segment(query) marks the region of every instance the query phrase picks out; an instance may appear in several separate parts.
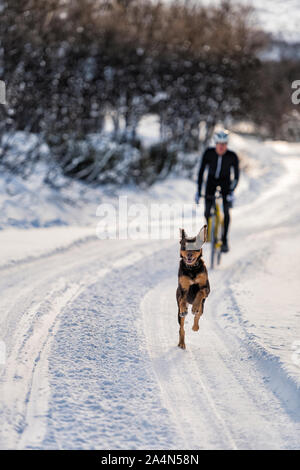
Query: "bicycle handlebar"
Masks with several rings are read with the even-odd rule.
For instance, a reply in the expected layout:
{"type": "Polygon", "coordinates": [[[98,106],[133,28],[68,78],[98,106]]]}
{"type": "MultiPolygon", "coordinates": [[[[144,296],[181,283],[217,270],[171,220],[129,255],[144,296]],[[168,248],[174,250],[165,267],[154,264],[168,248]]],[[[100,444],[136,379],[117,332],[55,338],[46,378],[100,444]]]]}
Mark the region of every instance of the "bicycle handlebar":
{"type": "Polygon", "coordinates": [[[213,200],[222,198],[222,195],[221,188],[219,185],[216,187],[215,194],[211,196],[203,194],[204,195],[199,195],[199,199],[202,198],[213,200]]]}
{"type": "Polygon", "coordinates": [[[213,200],[216,199],[221,199],[222,197],[222,195],[220,191],[218,191],[218,193],[214,195],[210,196],[211,195],[199,195],[199,199],[202,198],[213,200]]]}

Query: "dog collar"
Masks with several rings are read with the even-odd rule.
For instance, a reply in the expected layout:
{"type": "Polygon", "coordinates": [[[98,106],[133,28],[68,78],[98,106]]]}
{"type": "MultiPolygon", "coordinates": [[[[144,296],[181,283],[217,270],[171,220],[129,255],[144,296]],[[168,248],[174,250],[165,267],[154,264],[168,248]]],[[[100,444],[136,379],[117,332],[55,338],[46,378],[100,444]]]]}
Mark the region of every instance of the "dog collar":
{"type": "Polygon", "coordinates": [[[191,269],[198,266],[200,262],[201,261],[198,261],[194,264],[190,266],[186,264],[184,260],[183,261],[185,265],[188,269],[191,269]]]}

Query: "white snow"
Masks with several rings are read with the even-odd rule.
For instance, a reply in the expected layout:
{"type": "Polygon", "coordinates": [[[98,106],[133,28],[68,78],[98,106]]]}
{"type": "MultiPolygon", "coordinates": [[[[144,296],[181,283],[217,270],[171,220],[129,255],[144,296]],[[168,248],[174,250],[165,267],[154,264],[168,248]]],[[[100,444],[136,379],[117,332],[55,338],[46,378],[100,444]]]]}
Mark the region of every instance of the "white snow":
{"type": "MultiPolygon", "coordinates": [[[[276,39],[282,39],[293,42],[299,42],[300,38],[299,28],[300,16],[300,6],[298,0],[264,0],[263,2],[260,0],[234,0],[235,3],[254,7],[255,11],[256,23],[268,32],[272,33],[276,39]]],[[[203,5],[220,4],[222,0],[196,0],[203,5]]],[[[170,2],[173,0],[164,0],[170,2]]]]}
{"type": "MultiPolygon", "coordinates": [[[[103,448],[120,449],[164,448],[213,449],[300,449],[300,316],[299,291],[300,213],[299,206],[300,144],[265,141],[233,134],[230,146],[246,157],[247,172],[243,172],[237,191],[236,205],[232,212],[230,252],[222,257],[221,265],[209,274],[211,290],[197,334],[191,330],[191,313],[186,320],[186,352],[177,348],[178,330],[175,294],[177,282],[179,240],[98,240],[96,209],[100,201],[118,205],[116,194],[99,189],[89,189],[77,183],[67,189],[69,202],[63,203],[65,192],[56,192],[40,184],[33,191],[30,184],[11,180],[11,196],[1,189],[1,249],[0,287],[2,294],[0,309],[0,339],[6,346],[6,363],[0,362],[0,448],[79,449],[103,448]]],[[[129,203],[152,203],[193,202],[195,182],[171,178],[147,191],[123,188],[120,195],[127,195],[129,203]]],[[[205,245],[204,256],[208,264],[210,245],[205,245]]],[[[0,181],[8,183],[3,174],[0,181]]]]}
{"type": "Polygon", "coordinates": [[[260,23],[265,30],[272,33],[275,37],[293,42],[298,42],[300,39],[299,27],[300,17],[300,8],[298,0],[265,0],[263,3],[259,0],[238,0],[239,3],[253,6],[256,9],[258,18],[260,23]]]}
{"type": "Polygon", "coordinates": [[[66,248],[75,243],[93,238],[96,238],[95,229],[88,227],[68,226],[70,227],[54,227],[35,229],[8,229],[0,231],[1,259],[0,264],[0,268],[2,267],[22,261],[28,261],[66,248]]]}

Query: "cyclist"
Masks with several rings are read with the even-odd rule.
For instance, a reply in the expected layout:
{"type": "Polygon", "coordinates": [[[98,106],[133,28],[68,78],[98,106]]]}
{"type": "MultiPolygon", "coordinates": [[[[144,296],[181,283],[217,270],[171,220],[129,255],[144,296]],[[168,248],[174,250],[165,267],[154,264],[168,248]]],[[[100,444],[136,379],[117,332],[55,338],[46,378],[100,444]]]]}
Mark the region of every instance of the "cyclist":
{"type": "Polygon", "coordinates": [[[203,155],[198,178],[198,191],[196,195],[196,203],[199,203],[199,199],[201,194],[201,190],[204,171],[208,166],[208,174],[205,195],[205,217],[207,221],[210,215],[213,199],[217,186],[221,187],[224,215],[224,229],[222,239],[222,243],[221,252],[228,252],[229,250],[227,237],[230,220],[229,210],[232,205],[233,197],[233,193],[238,183],[239,177],[239,163],[237,154],[227,149],[229,132],[225,130],[221,130],[215,134],[214,138],[215,146],[206,149],[203,155]],[[232,178],[231,169],[233,169],[234,178],[232,178]]]}

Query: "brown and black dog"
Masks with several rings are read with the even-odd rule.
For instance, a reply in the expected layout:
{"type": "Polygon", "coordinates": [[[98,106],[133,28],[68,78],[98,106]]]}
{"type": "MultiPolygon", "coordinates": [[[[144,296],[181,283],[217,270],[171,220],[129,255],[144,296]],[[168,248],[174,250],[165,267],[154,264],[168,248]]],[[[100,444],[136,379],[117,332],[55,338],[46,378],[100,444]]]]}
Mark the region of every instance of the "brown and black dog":
{"type": "Polygon", "coordinates": [[[199,331],[199,321],[200,317],[203,313],[204,302],[210,292],[210,288],[206,266],[202,258],[202,247],[207,239],[207,227],[205,224],[196,237],[187,237],[184,230],[180,228],[180,233],[181,237],[180,242],[181,247],[180,252],[180,262],[178,276],[178,286],[176,294],[178,309],[178,322],[180,326],[179,333],[179,347],[185,350],[185,340],[184,321],[188,311],[188,304],[192,304],[192,312],[195,316],[194,317],[193,331],[199,331]]]}

